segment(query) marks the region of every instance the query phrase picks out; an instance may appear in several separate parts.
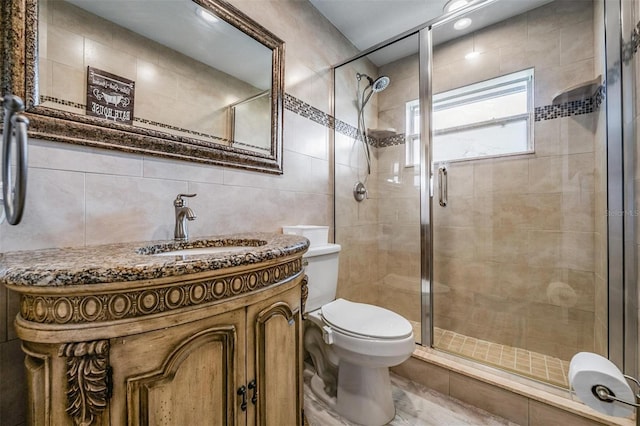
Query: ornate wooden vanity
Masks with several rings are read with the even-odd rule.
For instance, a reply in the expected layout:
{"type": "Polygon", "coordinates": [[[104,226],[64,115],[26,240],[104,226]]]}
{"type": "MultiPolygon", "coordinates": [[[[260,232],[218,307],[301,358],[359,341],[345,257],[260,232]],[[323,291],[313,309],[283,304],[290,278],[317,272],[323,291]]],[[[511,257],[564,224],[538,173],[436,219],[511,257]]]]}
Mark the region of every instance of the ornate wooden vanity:
{"type": "Polygon", "coordinates": [[[21,294],[21,310],[14,324],[22,340],[28,384],[28,425],[299,425],[302,421],[302,301],[306,288],[302,260],[309,242],[300,236],[272,234],[245,234],[190,241],[186,243],[165,242],[137,243],[2,254],[0,280],[11,290],[21,294]],[[212,254],[184,255],[157,255],[170,250],[212,246],[235,246],[212,254]]]}

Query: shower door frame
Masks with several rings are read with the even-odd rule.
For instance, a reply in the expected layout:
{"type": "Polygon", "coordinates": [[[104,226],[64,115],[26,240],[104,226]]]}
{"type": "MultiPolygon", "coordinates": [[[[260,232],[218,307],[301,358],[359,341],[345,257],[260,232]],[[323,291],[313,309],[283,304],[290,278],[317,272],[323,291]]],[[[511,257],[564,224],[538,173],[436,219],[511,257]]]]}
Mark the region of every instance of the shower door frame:
{"type": "Polygon", "coordinates": [[[421,342],[423,346],[433,347],[434,326],[433,321],[433,278],[434,274],[433,267],[433,232],[431,221],[433,216],[432,175],[431,152],[432,134],[431,121],[433,100],[431,86],[433,73],[432,62],[432,30],[430,26],[419,31],[419,93],[421,117],[420,178],[420,198],[421,262],[421,296],[422,300],[421,327],[421,342]]]}
{"type": "Polygon", "coordinates": [[[633,55],[629,58],[623,57],[630,43],[635,26],[633,19],[633,2],[621,0],[604,0],[605,29],[607,136],[607,212],[623,212],[623,214],[608,214],[607,232],[608,244],[608,314],[609,324],[608,333],[609,359],[628,375],[636,377],[638,372],[638,325],[637,256],[635,232],[637,215],[635,197],[635,102],[634,98],[635,86],[633,55]]]}

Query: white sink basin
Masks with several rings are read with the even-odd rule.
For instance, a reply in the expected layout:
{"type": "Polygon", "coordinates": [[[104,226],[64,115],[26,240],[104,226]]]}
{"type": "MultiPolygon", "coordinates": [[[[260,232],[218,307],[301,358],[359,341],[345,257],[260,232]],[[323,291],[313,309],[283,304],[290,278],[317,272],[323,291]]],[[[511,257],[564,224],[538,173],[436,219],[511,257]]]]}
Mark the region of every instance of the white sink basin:
{"type": "Polygon", "coordinates": [[[224,246],[220,247],[211,247],[189,248],[182,249],[158,253],[155,254],[155,256],[173,256],[196,255],[205,255],[221,253],[226,252],[233,252],[245,250],[252,247],[250,246],[224,246]]]}

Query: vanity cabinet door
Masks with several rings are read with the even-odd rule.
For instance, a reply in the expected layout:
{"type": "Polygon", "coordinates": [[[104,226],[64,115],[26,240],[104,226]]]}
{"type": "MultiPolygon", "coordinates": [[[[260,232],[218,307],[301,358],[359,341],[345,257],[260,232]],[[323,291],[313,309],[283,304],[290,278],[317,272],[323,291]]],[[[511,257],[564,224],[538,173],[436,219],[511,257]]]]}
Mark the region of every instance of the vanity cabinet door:
{"type": "Polygon", "coordinates": [[[249,390],[248,397],[250,401],[247,424],[265,426],[302,425],[303,386],[302,377],[302,344],[300,336],[302,332],[301,301],[301,291],[299,285],[277,296],[252,305],[247,308],[247,378],[249,390]]]}
{"type": "Polygon", "coordinates": [[[189,323],[171,326],[165,329],[117,339],[111,342],[111,362],[114,382],[113,397],[110,403],[112,424],[167,426],[184,425],[238,425],[246,423],[245,414],[240,409],[236,390],[245,382],[245,309],[237,309],[227,313],[189,323]]]}

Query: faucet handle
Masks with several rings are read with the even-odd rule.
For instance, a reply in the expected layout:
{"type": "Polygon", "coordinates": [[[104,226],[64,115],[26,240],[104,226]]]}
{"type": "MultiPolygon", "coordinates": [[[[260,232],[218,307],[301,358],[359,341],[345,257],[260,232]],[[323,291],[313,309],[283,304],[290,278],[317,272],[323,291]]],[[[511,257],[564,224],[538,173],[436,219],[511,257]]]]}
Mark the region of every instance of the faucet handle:
{"type": "Polygon", "coordinates": [[[178,194],[175,200],[174,201],[174,206],[177,207],[183,207],[184,205],[184,199],[183,201],[182,197],[194,197],[198,194],[193,193],[195,194],[178,194]]]}

